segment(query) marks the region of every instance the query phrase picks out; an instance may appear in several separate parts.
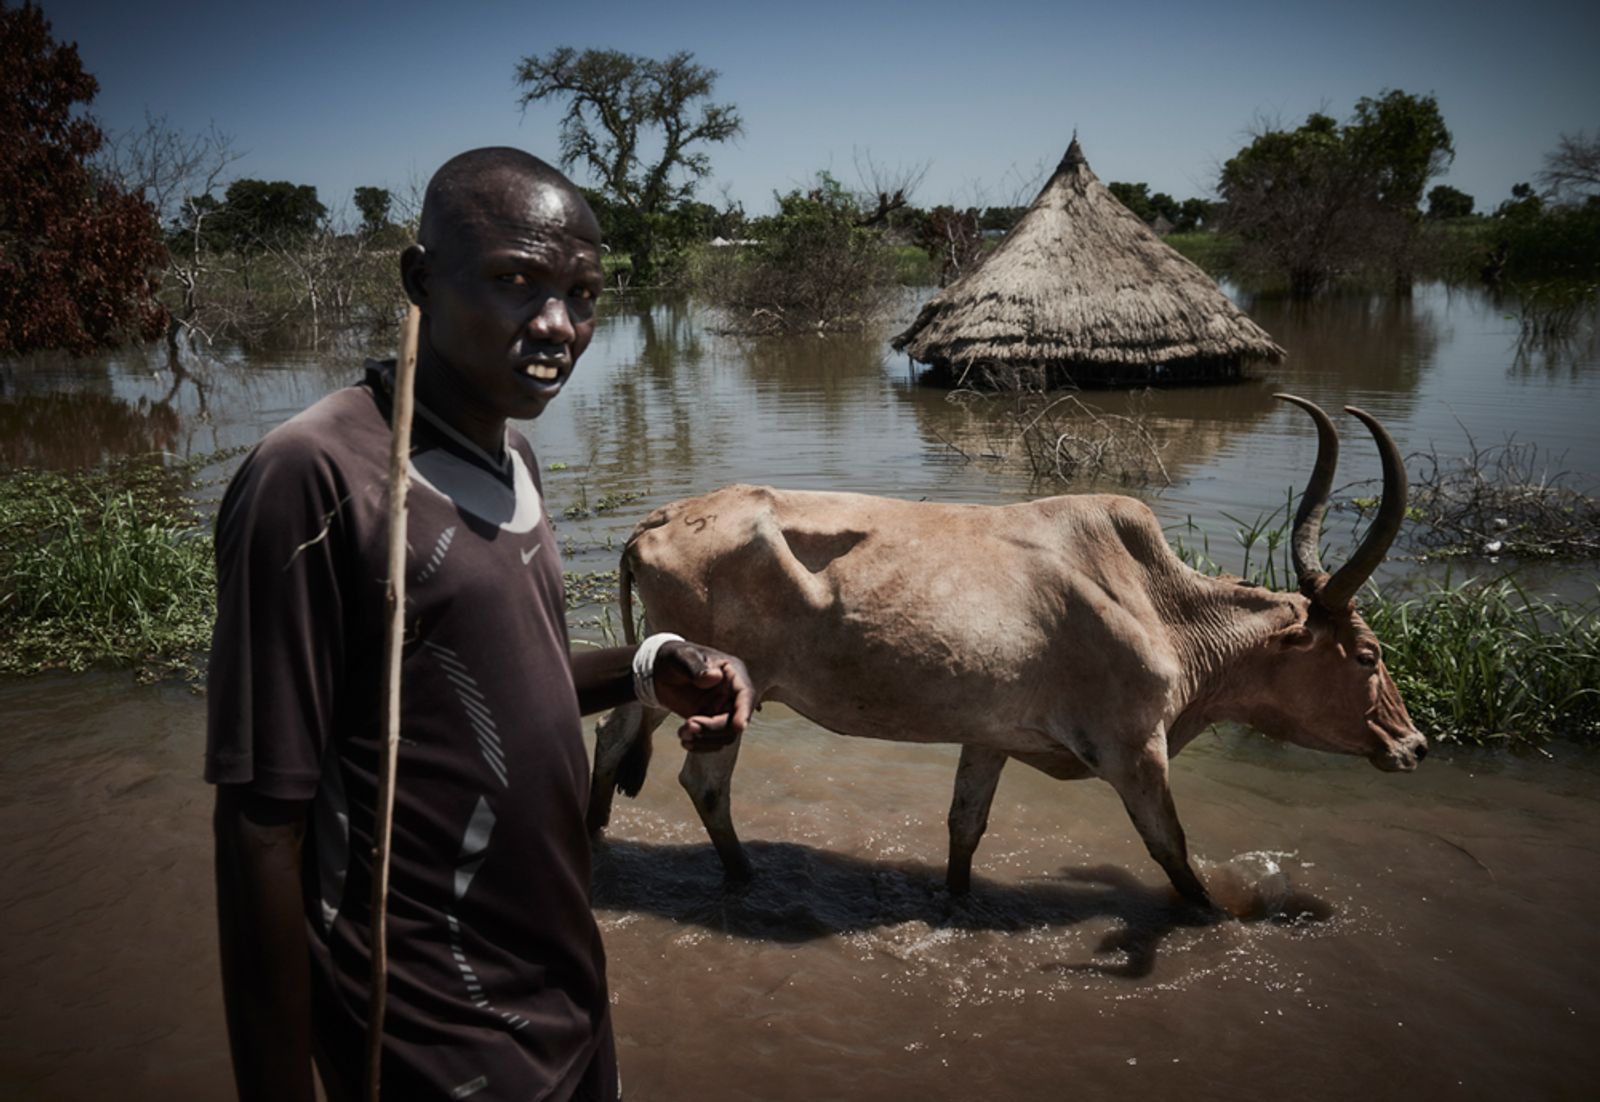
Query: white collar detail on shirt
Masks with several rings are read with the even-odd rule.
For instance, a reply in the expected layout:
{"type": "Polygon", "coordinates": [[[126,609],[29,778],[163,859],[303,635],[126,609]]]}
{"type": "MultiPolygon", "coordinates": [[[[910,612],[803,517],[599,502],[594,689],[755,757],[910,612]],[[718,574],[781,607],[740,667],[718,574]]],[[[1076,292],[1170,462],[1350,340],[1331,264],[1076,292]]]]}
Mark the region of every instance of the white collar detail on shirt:
{"type": "Polygon", "coordinates": [[[510,533],[519,534],[531,531],[540,521],[543,512],[540,496],[525,462],[519,452],[512,448],[506,449],[513,486],[509,487],[482,467],[443,448],[432,448],[410,456],[408,467],[413,481],[449,500],[459,508],[510,533]]]}

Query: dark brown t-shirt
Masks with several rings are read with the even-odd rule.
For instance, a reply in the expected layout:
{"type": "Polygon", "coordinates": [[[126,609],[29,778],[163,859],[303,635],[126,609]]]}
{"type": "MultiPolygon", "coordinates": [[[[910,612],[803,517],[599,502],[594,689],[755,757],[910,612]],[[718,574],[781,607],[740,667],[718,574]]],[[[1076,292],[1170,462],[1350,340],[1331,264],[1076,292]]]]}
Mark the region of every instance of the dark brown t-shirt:
{"type": "MultiPolygon", "coordinates": [[[[389,904],[389,974],[384,1098],[563,1098],[610,1035],[603,955],[589,897],[589,844],[584,828],[587,766],[570,667],[557,543],[542,505],[535,457],[524,437],[508,429],[504,457],[491,457],[419,408],[411,462],[402,717],[389,904]]],[[[314,800],[305,864],[305,897],[313,947],[317,1044],[352,1096],[359,1096],[369,971],[368,934],[374,793],[381,745],[388,403],[384,372],[372,364],[363,383],[334,393],[269,434],[239,468],[223,501],[217,524],[218,614],[210,667],[207,779],[283,800],[314,800]]]]}

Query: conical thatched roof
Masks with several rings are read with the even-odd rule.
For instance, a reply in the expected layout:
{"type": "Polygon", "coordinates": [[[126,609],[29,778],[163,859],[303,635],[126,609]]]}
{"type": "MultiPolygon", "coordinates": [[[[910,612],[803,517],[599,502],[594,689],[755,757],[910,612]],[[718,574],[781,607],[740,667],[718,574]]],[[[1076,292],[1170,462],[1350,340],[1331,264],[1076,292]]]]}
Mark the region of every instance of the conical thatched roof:
{"type": "Polygon", "coordinates": [[[1056,171],[1018,224],[980,265],[934,296],[892,346],[955,376],[972,367],[1049,372],[1080,383],[1180,380],[1234,374],[1244,360],[1282,360],[1285,351],[1223,294],[1211,277],[1159,238],[1105,188],[1090,169],[1075,137],[1056,171]]]}

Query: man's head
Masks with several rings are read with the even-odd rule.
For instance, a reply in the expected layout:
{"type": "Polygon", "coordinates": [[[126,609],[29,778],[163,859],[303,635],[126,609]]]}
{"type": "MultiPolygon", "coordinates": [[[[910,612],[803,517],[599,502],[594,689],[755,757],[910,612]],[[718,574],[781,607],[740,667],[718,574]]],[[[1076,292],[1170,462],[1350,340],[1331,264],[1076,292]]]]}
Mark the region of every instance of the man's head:
{"type": "Polygon", "coordinates": [[[598,224],[584,199],[564,176],[542,161],[520,150],[500,147],[468,151],[448,161],[431,179],[425,196],[418,241],[402,255],[402,276],[408,297],[423,310],[419,367],[478,418],[536,417],[561,388],[593,334],[595,303],[602,286],[598,224]]]}

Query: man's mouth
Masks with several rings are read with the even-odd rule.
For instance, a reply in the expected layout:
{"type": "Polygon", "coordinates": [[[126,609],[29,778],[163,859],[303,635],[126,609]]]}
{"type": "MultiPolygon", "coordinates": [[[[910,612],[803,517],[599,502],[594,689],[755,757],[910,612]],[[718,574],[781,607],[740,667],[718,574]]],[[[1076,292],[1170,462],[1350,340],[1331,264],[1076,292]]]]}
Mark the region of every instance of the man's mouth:
{"type": "Polygon", "coordinates": [[[541,359],[528,362],[522,365],[521,372],[536,381],[545,382],[553,382],[559,379],[565,364],[565,360],[545,360],[541,359]]]}

